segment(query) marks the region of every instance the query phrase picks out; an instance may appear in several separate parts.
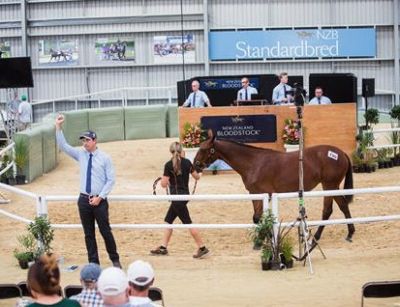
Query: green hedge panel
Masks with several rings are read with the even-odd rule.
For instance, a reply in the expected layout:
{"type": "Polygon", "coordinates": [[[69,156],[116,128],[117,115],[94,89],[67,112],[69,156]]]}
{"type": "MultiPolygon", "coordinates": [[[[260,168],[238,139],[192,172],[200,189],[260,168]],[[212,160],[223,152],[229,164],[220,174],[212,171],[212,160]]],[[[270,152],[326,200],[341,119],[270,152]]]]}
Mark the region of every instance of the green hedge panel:
{"type": "Polygon", "coordinates": [[[43,162],[43,172],[46,173],[50,171],[56,167],[57,163],[57,147],[55,135],[55,128],[54,124],[46,123],[47,124],[42,124],[41,128],[42,136],[42,140],[43,162]]]}
{"type": "Polygon", "coordinates": [[[107,108],[105,109],[93,110],[88,113],[88,117],[89,129],[95,131],[97,135],[99,142],[104,142],[113,141],[124,140],[125,137],[124,132],[124,108],[107,108]]]}
{"type": "Polygon", "coordinates": [[[143,106],[138,107],[131,107],[125,108],[125,140],[141,139],[158,138],[162,138],[166,137],[166,110],[165,106],[143,106]]]}
{"type": "Polygon", "coordinates": [[[33,181],[37,177],[43,175],[43,160],[42,129],[39,127],[34,127],[36,128],[29,129],[19,132],[14,135],[14,139],[21,138],[25,139],[29,146],[28,162],[24,169],[24,173],[26,178],[29,182],[33,181]]]}
{"type": "Polygon", "coordinates": [[[168,137],[177,137],[179,136],[178,117],[178,107],[175,105],[169,105],[167,108],[167,133],[168,137]]]}
{"type": "Polygon", "coordinates": [[[63,132],[66,139],[68,143],[72,146],[78,146],[81,144],[79,139],[79,135],[84,131],[89,130],[88,119],[88,110],[81,110],[77,111],[72,111],[63,113],[65,118],[65,121],[63,125],[63,132]]]}

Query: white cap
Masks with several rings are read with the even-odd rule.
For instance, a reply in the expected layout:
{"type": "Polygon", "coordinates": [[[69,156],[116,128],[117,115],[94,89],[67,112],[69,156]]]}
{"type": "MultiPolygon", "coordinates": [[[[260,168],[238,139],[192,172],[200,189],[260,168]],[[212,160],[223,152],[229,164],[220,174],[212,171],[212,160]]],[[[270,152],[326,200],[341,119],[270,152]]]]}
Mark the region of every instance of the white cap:
{"type": "Polygon", "coordinates": [[[103,270],[101,273],[97,283],[98,290],[102,295],[109,296],[115,296],[120,294],[124,292],[128,287],[128,280],[124,271],[119,268],[114,267],[110,267],[103,270]]]}
{"type": "Polygon", "coordinates": [[[132,263],[131,263],[129,267],[127,272],[129,281],[136,285],[140,286],[144,286],[150,283],[154,278],[154,271],[150,263],[140,260],[138,260],[132,263]]]}

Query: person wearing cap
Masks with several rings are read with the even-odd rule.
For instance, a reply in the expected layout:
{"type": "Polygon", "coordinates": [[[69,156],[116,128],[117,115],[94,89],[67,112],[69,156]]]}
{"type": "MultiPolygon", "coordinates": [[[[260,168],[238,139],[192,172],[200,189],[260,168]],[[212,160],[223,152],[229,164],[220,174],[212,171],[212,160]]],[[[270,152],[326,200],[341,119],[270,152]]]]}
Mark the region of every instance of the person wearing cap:
{"type": "Polygon", "coordinates": [[[84,232],[86,248],[88,253],[88,262],[100,264],[95,233],[95,223],[96,221],[104,241],[109,257],[115,267],[121,267],[115,241],[111,229],[109,222],[108,204],[107,197],[111,190],[115,182],[114,168],[110,157],[106,154],[97,148],[97,136],[95,132],[91,131],[85,131],[80,136],[83,145],[83,149],[75,148],[68,144],[62,132],[62,126],[64,119],[64,115],[58,115],[56,119],[56,137],[59,148],[79,163],[80,173],[80,192],[78,200],[78,205],[79,213],[84,232]]]}
{"type": "Polygon", "coordinates": [[[24,130],[31,126],[32,118],[32,108],[31,104],[27,101],[27,96],[22,94],[21,98],[22,102],[19,104],[18,111],[20,126],[20,130],[24,130]]]}
{"type": "Polygon", "coordinates": [[[80,278],[81,284],[83,288],[81,293],[77,295],[71,296],[70,299],[78,301],[82,306],[86,306],[99,307],[103,306],[103,301],[97,289],[97,282],[99,277],[101,273],[101,269],[99,265],[94,263],[89,263],[83,267],[80,273],[80,278]]]}
{"type": "Polygon", "coordinates": [[[138,307],[157,307],[161,305],[153,303],[149,297],[149,287],[153,284],[154,280],[154,271],[150,263],[140,260],[138,260],[130,264],[127,272],[129,284],[129,299],[131,306],[138,307]]]}
{"type": "Polygon", "coordinates": [[[127,277],[124,271],[119,268],[113,267],[103,269],[98,280],[98,290],[100,293],[104,303],[105,307],[111,306],[126,307],[131,306],[129,302],[129,286],[127,277]]]}

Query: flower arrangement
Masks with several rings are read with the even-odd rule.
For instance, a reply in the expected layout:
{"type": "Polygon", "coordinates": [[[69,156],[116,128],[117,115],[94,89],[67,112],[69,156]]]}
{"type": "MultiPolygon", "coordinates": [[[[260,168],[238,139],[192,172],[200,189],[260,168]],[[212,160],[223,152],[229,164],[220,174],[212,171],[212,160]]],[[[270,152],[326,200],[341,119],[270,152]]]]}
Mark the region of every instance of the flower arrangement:
{"type": "Polygon", "coordinates": [[[282,138],[284,143],[287,144],[295,145],[299,144],[300,133],[299,130],[300,128],[298,122],[294,120],[290,119],[285,119],[284,123],[285,125],[282,134],[282,138]]]}
{"type": "Polygon", "coordinates": [[[199,147],[202,142],[206,139],[201,128],[201,125],[198,123],[192,124],[188,122],[187,121],[184,125],[184,130],[182,138],[182,143],[183,147],[190,148],[194,148],[199,147]]]}

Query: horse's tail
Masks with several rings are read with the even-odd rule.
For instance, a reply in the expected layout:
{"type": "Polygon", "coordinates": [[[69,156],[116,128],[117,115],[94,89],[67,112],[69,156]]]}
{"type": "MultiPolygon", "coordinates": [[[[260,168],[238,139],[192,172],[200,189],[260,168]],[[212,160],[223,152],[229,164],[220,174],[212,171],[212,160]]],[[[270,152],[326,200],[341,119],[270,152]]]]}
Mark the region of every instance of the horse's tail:
{"type": "MultiPolygon", "coordinates": [[[[348,162],[348,166],[345,178],[344,187],[344,189],[353,189],[353,173],[351,160],[347,154],[345,154],[346,157],[348,162]]],[[[351,203],[353,200],[353,195],[345,195],[345,200],[348,202],[346,203],[351,203]]]]}

